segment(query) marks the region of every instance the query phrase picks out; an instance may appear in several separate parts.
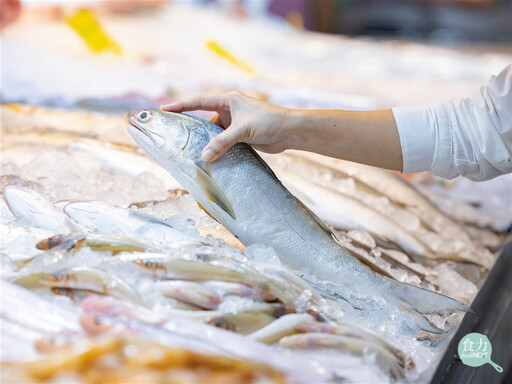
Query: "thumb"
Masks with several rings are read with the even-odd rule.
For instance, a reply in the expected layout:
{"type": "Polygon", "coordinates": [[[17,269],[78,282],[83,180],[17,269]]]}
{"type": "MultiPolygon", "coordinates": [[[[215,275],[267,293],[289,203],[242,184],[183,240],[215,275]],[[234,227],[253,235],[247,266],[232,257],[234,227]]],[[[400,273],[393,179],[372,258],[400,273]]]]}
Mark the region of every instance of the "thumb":
{"type": "Polygon", "coordinates": [[[202,160],[207,162],[211,162],[216,160],[226,153],[229,149],[239,141],[238,132],[235,128],[231,126],[211,140],[209,144],[205,147],[202,153],[202,160]]]}

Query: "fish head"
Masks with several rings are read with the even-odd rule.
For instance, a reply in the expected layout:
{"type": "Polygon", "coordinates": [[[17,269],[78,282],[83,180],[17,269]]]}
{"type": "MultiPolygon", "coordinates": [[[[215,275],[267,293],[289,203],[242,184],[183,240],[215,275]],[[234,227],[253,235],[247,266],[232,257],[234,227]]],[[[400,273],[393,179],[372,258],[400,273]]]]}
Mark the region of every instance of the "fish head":
{"type": "Polygon", "coordinates": [[[204,119],[184,114],[150,110],[139,109],[131,112],[128,116],[130,124],[128,131],[134,139],[148,155],[171,174],[198,202],[202,208],[218,221],[226,225],[227,220],[235,220],[235,215],[231,204],[221,188],[217,184],[211,171],[212,167],[220,168],[224,165],[225,157],[212,164],[205,163],[201,158],[202,151],[209,142],[217,135],[222,132],[222,128],[204,119]],[[231,217],[225,219],[225,215],[231,217]]]}
{"type": "Polygon", "coordinates": [[[165,270],[165,267],[160,263],[154,261],[146,260],[138,260],[134,263],[144,268],[155,271],[155,272],[159,270],[165,270]]]}
{"type": "Polygon", "coordinates": [[[130,134],[143,150],[149,154],[155,161],[166,168],[171,167],[176,167],[185,168],[199,159],[203,148],[209,141],[209,134],[199,120],[191,116],[183,114],[152,110],[142,109],[138,109],[129,113],[128,118],[130,124],[128,130],[130,134]]]}

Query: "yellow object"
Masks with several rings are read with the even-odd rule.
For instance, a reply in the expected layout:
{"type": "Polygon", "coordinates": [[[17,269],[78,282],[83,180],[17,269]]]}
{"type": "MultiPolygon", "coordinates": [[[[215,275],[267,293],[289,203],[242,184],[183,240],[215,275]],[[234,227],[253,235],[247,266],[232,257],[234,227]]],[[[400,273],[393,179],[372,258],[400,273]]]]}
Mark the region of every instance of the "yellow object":
{"type": "Polygon", "coordinates": [[[304,21],[303,17],[301,13],[297,11],[292,11],[288,13],[287,12],[286,19],[287,23],[291,26],[295,28],[300,30],[304,29],[304,21]]]}
{"type": "Polygon", "coordinates": [[[99,53],[106,51],[110,51],[116,54],[121,54],[123,49],[114,41],[102,27],[95,15],[91,10],[81,9],[66,19],[67,24],[76,32],[80,35],[92,52],[99,53]]]}
{"type": "Polygon", "coordinates": [[[9,103],[5,103],[4,106],[13,110],[16,112],[21,112],[22,110],[22,106],[19,104],[9,103]]]}
{"type": "Polygon", "coordinates": [[[240,68],[251,75],[255,71],[251,66],[237,58],[224,48],[214,41],[210,40],[206,42],[207,48],[214,53],[219,56],[229,61],[236,66],[240,68]]]}

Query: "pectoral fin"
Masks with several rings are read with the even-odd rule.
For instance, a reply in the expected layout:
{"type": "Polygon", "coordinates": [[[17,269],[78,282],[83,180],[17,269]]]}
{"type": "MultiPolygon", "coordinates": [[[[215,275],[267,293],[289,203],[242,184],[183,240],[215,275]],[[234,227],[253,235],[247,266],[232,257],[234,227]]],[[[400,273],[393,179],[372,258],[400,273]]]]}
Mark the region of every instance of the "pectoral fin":
{"type": "Polygon", "coordinates": [[[207,215],[217,222],[220,222],[209,212],[197,201],[196,202],[200,209],[204,211],[207,215]]]}
{"type": "Polygon", "coordinates": [[[196,178],[200,186],[208,199],[216,204],[217,206],[234,219],[236,219],[233,209],[229,201],[225,195],[215,182],[207,170],[202,169],[201,167],[197,166],[196,169],[196,178]]]}

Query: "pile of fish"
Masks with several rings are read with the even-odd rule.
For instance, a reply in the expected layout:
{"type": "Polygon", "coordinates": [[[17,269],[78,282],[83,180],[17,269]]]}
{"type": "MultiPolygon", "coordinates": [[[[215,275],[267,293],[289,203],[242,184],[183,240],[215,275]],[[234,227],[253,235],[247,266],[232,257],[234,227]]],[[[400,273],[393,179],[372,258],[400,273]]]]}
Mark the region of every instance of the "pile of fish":
{"type": "Polygon", "coordinates": [[[130,114],[130,134],[160,165],[145,156],[127,134],[125,118],[18,106],[2,106],[1,285],[2,368],[16,380],[91,382],[122,382],[131,381],[335,382],[339,380],[401,382],[428,379],[433,361],[439,358],[452,333],[444,334],[457,326],[494,261],[494,251],[503,238],[489,220],[469,206],[459,205],[465,213],[449,218],[436,207],[439,202],[393,173],[296,151],[265,158],[272,170],[250,149],[240,145],[221,161],[208,165],[195,160],[188,162],[216,129],[201,119],[146,110],[152,118],[141,122],[139,110],[130,114]],[[184,160],[177,168],[176,149],[184,160]]]}

